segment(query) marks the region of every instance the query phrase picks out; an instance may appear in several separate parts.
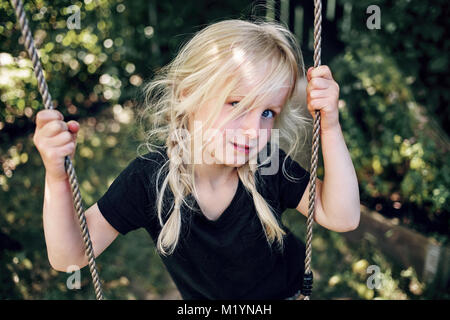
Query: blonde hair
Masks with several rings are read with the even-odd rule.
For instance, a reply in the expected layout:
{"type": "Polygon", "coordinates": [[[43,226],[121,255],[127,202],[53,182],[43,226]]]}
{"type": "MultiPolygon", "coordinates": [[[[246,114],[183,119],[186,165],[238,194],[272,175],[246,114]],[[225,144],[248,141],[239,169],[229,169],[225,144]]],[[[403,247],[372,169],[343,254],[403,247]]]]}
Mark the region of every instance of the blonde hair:
{"type": "MultiPolygon", "coordinates": [[[[214,123],[227,97],[238,84],[239,79],[246,76],[252,79],[252,71],[261,70],[262,64],[268,65],[268,71],[249,94],[239,102],[239,106],[221,123],[224,123],[241,115],[253,99],[264,98],[280,88],[280,84],[287,83],[289,87],[288,98],[281,112],[276,118],[274,126],[288,143],[289,147],[285,159],[298,148],[300,138],[299,129],[304,128],[308,120],[300,114],[305,95],[299,82],[305,79],[304,64],[300,48],[293,34],[285,27],[277,22],[257,20],[251,21],[233,19],[213,23],[196,33],[193,38],[182,46],[177,56],[167,65],[156,71],[155,77],[144,86],[145,102],[140,114],[141,119],[148,119],[151,127],[147,132],[145,145],[150,152],[158,152],[159,144],[166,144],[168,159],[157,173],[157,181],[163,176],[163,172],[167,173],[160,190],[156,182],[156,206],[159,222],[162,228],[157,240],[157,249],[162,256],[172,254],[179,240],[183,218],[181,208],[183,204],[193,209],[185,198],[190,194],[196,192],[193,167],[192,140],[179,132],[187,132],[190,116],[209,99],[214,98],[217,102],[212,106],[206,123],[208,128],[214,123]],[[165,220],[162,216],[165,190],[169,186],[173,193],[173,203],[165,220]],[[249,74],[241,75],[243,65],[250,70],[249,74]]],[[[237,168],[239,178],[246,189],[252,196],[257,213],[269,244],[275,241],[282,247],[285,232],[280,226],[272,208],[257,190],[256,185],[261,182],[257,174],[258,168],[264,164],[257,165],[249,162],[237,168]]]]}

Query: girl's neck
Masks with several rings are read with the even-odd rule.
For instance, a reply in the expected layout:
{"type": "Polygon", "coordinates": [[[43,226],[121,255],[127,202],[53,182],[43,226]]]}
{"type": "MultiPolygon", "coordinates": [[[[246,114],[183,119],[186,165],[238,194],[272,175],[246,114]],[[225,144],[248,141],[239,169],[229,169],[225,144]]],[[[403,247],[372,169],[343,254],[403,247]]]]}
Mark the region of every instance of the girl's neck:
{"type": "Polygon", "coordinates": [[[194,164],[194,174],[196,182],[205,186],[215,189],[225,184],[229,183],[231,179],[237,177],[237,168],[223,165],[224,164],[194,164]]]}

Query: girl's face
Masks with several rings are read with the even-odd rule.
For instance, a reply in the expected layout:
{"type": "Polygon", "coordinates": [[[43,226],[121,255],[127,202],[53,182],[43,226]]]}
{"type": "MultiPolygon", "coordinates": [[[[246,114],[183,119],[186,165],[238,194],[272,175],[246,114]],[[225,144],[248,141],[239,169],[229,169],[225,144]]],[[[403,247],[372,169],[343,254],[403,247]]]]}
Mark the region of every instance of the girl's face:
{"type": "MultiPolygon", "coordinates": [[[[271,137],[275,120],[286,102],[289,91],[289,87],[282,87],[264,100],[260,102],[258,106],[252,110],[247,112],[236,119],[226,123],[221,127],[222,121],[244,97],[243,93],[247,92],[242,86],[239,88],[244,90],[228,97],[225,102],[216,121],[213,125],[211,130],[202,130],[203,142],[210,140],[203,154],[202,163],[213,164],[220,164],[237,167],[244,165],[251,158],[256,159],[257,154],[263,149],[271,137]],[[245,147],[237,147],[235,144],[245,147]]],[[[208,112],[216,101],[212,100],[201,107],[193,121],[201,121],[206,120],[208,112]]]]}

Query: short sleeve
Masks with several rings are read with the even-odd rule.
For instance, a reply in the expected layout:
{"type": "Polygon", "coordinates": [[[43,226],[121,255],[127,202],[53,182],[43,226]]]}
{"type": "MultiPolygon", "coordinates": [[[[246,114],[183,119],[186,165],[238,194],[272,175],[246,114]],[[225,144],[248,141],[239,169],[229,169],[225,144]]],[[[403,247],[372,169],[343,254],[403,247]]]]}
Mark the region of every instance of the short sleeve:
{"type": "Polygon", "coordinates": [[[258,175],[263,176],[263,181],[266,187],[262,189],[267,199],[273,202],[277,205],[281,212],[288,208],[297,208],[298,205],[305,191],[309,181],[310,175],[308,171],[304,169],[301,165],[291,158],[290,156],[286,158],[286,153],[280,148],[278,148],[271,153],[272,158],[269,162],[262,165],[258,175]]]}
{"type": "Polygon", "coordinates": [[[284,160],[286,153],[281,149],[279,149],[279,165],[280,165],[278,177],[280,203],[283,208],[297,208],[298,205],[305,191],[310,179],[310,173],[306,170],[298,163],[289,156],[284,160]],[[287,177],[283,172],[283,171],[287,172],[287,177]],[[284,170],[283,169],[283,161],[284,163],[284,170]]]}
{"type": "Polygon", "coordinates": [[[107,221],[119,232],[124,235],[133,230],[143,227],[148,227],[150,222],[154,206],[151,197],[151,186],[149,177],[149,173],[144,170],[144,160],[137,158],[128,164],[128,165],[115,179],[101,198],[97,202],[100,211],[107,221]]]}

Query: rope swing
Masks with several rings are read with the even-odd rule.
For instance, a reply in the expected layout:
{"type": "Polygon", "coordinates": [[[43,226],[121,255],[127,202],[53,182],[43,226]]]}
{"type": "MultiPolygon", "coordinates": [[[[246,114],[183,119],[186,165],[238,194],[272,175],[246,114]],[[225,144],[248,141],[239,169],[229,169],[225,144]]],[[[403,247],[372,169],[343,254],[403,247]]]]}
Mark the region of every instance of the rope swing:
{"type": "MultiPolygon", "coordinates": [[[[101,284],[96,266],[95,258],[89,233],[87,226],[82,200],[76,175],[72,162],[69,156],[65,156],[65,169],[68,175],[73,198],[74,207],[77,213],[83,239],[84,240],[86,256],[88,257],[89,267],[95,290],[97,300],[103,300],[103,296],[101,284]]],[[[54,109],[54,108],[38,55],[29,26],[28,20],[25,15],[22,0],[11,0],[14,8],[17,19],[20,25],[25,47],[32,61],[34,72],[36,76],[38,84],[38,89],[43,99],[45,109],[54,109]]]]}
{"type": "MultiPolygon", "coordinates": [[[[313,274],[311,269],[312,239],[313,224],[314,218],[316,184],[318,157],[318,152],[320,140],[320,111],[315,109],[315,116],[313,130],[313,136],[310,179],[309,202],[307,224],[306,247],[304,275],[303,285],[301,292],[303,296],[303,300],[309,300],[312,292],[313,274]]],[[[97,300],[102,300],[104,299],[100,280],[97,269],[91,241],[87,225],[79,187],[74,167],[69,156],[65,156],[65,169],[69,178],[75,211],[76,210],[85,247],[85,253],[88,258],[89,268],[91,274],[97,300]]],[[[33,65],[34,72],[37,79],[38,89],[43,99],[45,109],[55,109],[52,101],[32,35],[28,21],[25,15],[23,4],[21,0],[11,0],[17,19],[19,23],[24,41],[24,45],[33,65]]],[[[320,67],[321,45],[321,18],[322,5],[321,0],[314,0],[314,68],[320,67]]]]}
{"type": "MultiPolygon", "coordinates": [[[[318,161],[318,153],[320,141],[320,110],[315,110],[315,116],[313,128],[313,137],[311,161],[309,200],[306,241],[305,265],[304,270],[305,270],[302,289],[302,293],[304,296],[303,300],[309,300],[312,292],[313,274],[311,267],[312,245],[312,237],[315,207],[316,182],[318,161]]],[[[314,0],[314,68],[317,68],[321,63],[321,40],[322,4],[321,0],[314,0]]]]}

